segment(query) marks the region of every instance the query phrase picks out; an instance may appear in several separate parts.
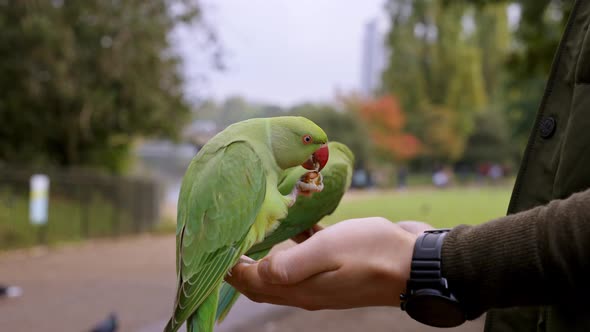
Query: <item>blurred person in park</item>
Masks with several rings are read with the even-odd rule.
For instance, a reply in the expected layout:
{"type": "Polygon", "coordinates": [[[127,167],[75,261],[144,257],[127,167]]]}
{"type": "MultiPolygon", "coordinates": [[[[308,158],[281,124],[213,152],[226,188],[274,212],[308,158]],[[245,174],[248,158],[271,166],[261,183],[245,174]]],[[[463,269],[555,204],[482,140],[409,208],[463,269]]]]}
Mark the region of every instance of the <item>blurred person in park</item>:
{"type": "Polygon", "coordinates": [[[254,301],[301,307],[309,310],[350,308],[368,306],[400,306],[418,321],[435,326],[455,326],[486,314],[486,331],[590,331],[590,306],[586,300],[589,293],[590,249],[590,137],[590,37],[587,31],[590,24],[590,1],[576,1],[555,57],[546,87],[520,168],[508,210],[508,215],[477,226],[460,225],[450,230],[431,231],[429,224],[417,222],[393,222],[376,217],[344,221],[320,231],[308,238],[297,238],[300,244],[269,256],[255,264],[240,264],[233,269],[229,282],[254,301]]]}
{"type": "Polygon", "coordinates": [[[439,188],[443,188],[447,187],[450,183],[451,175],[451,173],[449,169],[445,167],[446,168],[441,168],[435,171],[432,176],[432,182],[435,187],[439,188]]]}

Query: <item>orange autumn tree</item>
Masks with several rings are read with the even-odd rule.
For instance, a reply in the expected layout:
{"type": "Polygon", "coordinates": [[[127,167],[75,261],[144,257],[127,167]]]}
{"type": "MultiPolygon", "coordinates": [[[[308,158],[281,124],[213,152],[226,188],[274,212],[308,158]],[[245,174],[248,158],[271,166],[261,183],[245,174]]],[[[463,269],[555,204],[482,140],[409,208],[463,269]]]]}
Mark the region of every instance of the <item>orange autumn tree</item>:
{"type": "Polygon", "coordinates": [[[383,160],[402,162],[407,161],[417,156],[421,149],[421,143],[415,136],[405,132],[406,118],[397,99],[391,95],[386,95],[373,99],[356,101],[357,107],[354,107],[365,124],[369,131],[371,139],[375,147],[379,157],[383,160]]]}

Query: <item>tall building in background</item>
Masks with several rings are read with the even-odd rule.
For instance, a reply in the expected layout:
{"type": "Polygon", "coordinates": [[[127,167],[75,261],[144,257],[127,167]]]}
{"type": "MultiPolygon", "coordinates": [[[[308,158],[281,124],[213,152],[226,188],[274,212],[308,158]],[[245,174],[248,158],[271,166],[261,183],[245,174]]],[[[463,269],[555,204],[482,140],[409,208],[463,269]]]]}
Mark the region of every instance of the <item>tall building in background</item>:
{"type": "Polygon", "coordinates": [[[382,73],[385,68],[386,62],[386,52],[384,44],[384,35],[379,29],[378,18],[373,18],[365,26],[362,43],[362,51],[361,78],[360,91],[362,95],[366,97],[373,96],[379,87],[382,73]]]}

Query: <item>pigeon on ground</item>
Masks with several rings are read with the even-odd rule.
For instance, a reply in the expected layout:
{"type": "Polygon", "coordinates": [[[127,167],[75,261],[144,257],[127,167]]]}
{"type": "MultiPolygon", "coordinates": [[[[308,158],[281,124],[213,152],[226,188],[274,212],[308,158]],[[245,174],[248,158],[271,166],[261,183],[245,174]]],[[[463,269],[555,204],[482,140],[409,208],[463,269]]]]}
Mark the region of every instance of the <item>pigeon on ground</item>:
{"type": "Polygon", "coordinates": [[[10,298],[19,297],[23,294],[22,288],[15,286],[0,285],[0,299],[3,298],[10,298]]]}
{"type": "Polygon", "coordinates": [[[118,329],[118,319],[115,313],[111,313],[108,318],[100,322],[91,329],[90,332],[116,332],[118,329]]]}

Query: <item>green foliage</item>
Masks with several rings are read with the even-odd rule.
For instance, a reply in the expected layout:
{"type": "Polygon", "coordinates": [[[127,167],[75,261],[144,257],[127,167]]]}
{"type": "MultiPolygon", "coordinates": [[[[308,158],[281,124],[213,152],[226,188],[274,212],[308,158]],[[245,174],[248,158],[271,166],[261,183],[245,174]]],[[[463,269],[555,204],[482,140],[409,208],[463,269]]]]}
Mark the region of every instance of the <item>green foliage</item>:
{"type": "Polygon", "coordinates": [[[126,163],[130,145],[135,137],[143,135],[174,137],[189,113],[181,89],[181,79],[177,71],[179,59],[170,52],[169,35],[174,26],[182,22],[192,22],[199,19],[199,6],[191,0],[117,1],[31,1],[0,2],[0,124],[0,160],[5,163],[71,166],[88,165],[120,172],[126,163]]]}
{"type": "Polygon", "coordinates": [[[477,24],[475,28],[474,42],[480,50],[481,72],[482,77],[485,83],[485,89],[489,97],[489,101],[493,103],[502,88],[505,71],[501,69],[506,61],[506,57],[510,49],[510,44],[512,40],[508,22],[507,6],[501,2],[490,4],[484,6],[472,8],[475,21],[477,24]]]}
{"type": "Polygon", "coordinates": [[[460,158],[466,142],[474,127],[475,114],[485,109],[494,95],[497,84],[501,77],[493,70],[505,54],[509,38],[507,27],[505,5],[494,5],[485,11],[477,11],[474,7],[461,2],[455,2],[444,5],[441,1],[423,0],[389,0],[387,7],[391,20],[391,29],[388,36],[387,44],[391,51],[389,65],[383,75],[383,91],[399,96],[405,111],[408,115],[408,130],[424,143],[425,157],[436,160],[447,161],[454,161],[460,158]],[[467,28],[465,22],[473,22],[472,26],[467,28]],[[484,72],[493,73],[488,77],[484,77],[484,72]]]}
{"type": "Polygon", "coordinates": [[[468,164],[472,165],[483,162],[511,163],[515,158],[517,151],[514,150],[514,146],[511,141],[509,129],[503,112],[495,110],[488,110],[477,115],[475,122],[475,128],[474,132],[469,138],[467,142],[465,151],[462,157],[462,161],[468,164]]]}
{"type": "Polygon", "coordinates": [[[557,0],[520,0],[515,2],[521,7],[521,18],[518,28],[515,32],[515,37],[517,44],[512,51],[508,60],[509,68],[514,75],[531,75],[540,76],[544,78],[548,75],[551,64],[570,12],[575,1],[557,0]]]}

